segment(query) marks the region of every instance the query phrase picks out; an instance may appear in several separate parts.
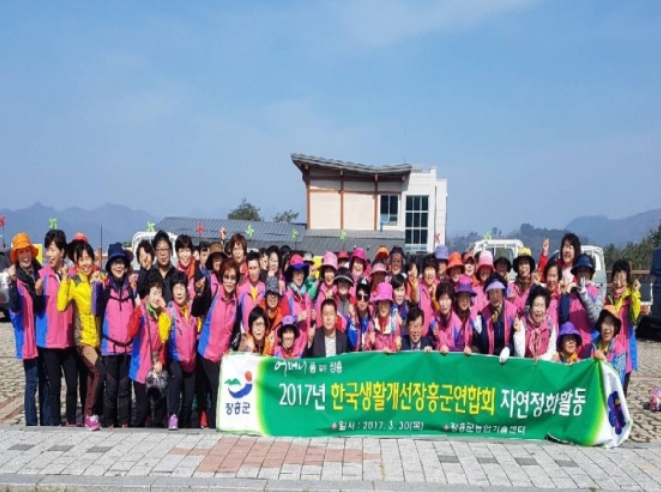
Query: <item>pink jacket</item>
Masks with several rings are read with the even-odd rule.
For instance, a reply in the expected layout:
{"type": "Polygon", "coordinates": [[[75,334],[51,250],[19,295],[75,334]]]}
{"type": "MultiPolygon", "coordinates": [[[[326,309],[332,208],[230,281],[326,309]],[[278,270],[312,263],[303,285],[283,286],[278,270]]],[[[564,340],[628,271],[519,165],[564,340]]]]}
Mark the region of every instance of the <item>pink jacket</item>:
{"type": "Polygon", "coordinates": [[[238,289],[238,297],[241,305],[242,319],[242,333],[248,333],[249,331],[248,321],[251,311],[257,306],[258,306],[265,295],[265,284],[260,281],[256,287],[256,295],[253,299],[252,290],[252,286],[249,281],[245,281],[238,289]]]}
{"type": "Polygon", "coordinates": [[[394,352],[398,351],[395,342],[396,338],[401,336],[401,328],[396,317],[389,315],[385,330],[381,331],[378,317],[375,317],[373,321],[372,328],[375,334],[375,342],[373,348],[376,351],[381,351],[387,348],[394,352]]]}
{"type": "Polygon", "coordinates": [[[34,359],[38,357],[36,341],[34,304],[26,286],[19,278],[17,281],[17,287],[20,304],[20,310],[17,312],[10,311],[12,323],[14,328],[16,348],[16,358],[26,360],[34,359]]]}
{"type": "Polygon", "coordinates": [[[43,281],[43,308],[41,312],[36,314],[36,345],[41,348],[56,349],[68,348],[73,346],[73,308],[69,305],[64,312],[59,312],[57,308],[57,300],[60,283],[59,275],[54,271],[50,265],[47,265],[38,272],[43,281]]]}
{"type": "MultiPolygon", "coordinates": [[[[572,292],[569,296],[570,300],[569,315],[569,320],[581,334],[582,346],[586,346],[592,343],[593,328],[587,311],[581,302],[578,293],[572,292]]],[[[598,289],[595,285],[591,284],[587,286],[588,293],[594,302],[597,298],[599,293],[598,289]]]]}

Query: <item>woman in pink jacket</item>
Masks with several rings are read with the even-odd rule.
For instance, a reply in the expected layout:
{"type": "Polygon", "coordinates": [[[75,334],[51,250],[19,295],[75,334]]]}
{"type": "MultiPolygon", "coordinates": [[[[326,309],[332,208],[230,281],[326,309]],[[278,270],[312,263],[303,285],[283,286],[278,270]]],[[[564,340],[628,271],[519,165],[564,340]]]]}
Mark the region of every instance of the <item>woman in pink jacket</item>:
{"type": "Polygon", "coordinates": [[[397,316],[392,314],[392,287],[388,282],[384,282],[378,285],[377,293],[371,297],[376,307],[373,325],[373,330],[370,336],[370,345],[372,350],[390,353],[398,352],[401,348],[401,328],[397,316]]]}
{"type": "Polygon", "coordinates": [[[517,308],[519,316],[523,316],[525,310],[526,304],[533,282],[532,274],[535,270],[535,262],[530,248],[521,248],[517,256],[513,262],[514,269],[517,274],[516,280],[510,284],[509,295],[509,299],[517,308]]]}
{"type": "Polygon", "coordinates": [[[39,272],[39,277],[42,281],[42,309],[36,315],[36,342],[42,362],[48,386],[48,403],[50,410],[51,424],[55,426],[61,425],[61,376],[63,372],[66,384],[65,411],[66,426],[76,427],[77,388],[77,366],[73,340],[73,308],[69,307],[60,313],[57,308],[57,298],[61,279],[59,273],[66,255],[67,245],[65,233],[60,230],[49,230],[44,239],[45,255],[48,262],[39,272]]]}

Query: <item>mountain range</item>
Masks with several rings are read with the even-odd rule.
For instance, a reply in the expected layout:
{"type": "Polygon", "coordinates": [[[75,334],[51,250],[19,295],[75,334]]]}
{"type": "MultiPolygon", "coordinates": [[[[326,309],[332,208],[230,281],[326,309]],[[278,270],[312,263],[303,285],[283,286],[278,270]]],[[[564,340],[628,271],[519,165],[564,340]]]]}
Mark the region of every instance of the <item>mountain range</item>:
{"type": "Polygon", "coordinates": [[[616,246],[620,247],[624,246],[629,242],[637,243],[651,231],[657,229],[661,221],[661,208],[651,210],[620,219],[610,219],[604,216],[588,216],[576,218],[567,225],[566,229],[577,233],[580,235],[589,237],[593,243],[602,246],[606,246],[612,243],[616,246]]]}
{"type": "MultiPolygon", "coordinates": [[[[113,242],[130,241],[135,231],[145,231],[148,222],[158,223],[161,218],[146,211],[132,209],[123,205],[107,204],[91,210],[86,210],[76,207],[60,210],[38,203],[20,210],[0,209],[0,215],[6,218],[5,241],[8,245],[13,235],[22,231],[27,232],[35,243],[40,243],[49,226],[49,219],[56,218],[58,227],[66,232],[69,238],[80,231],[87,235],[92,244],[99,245],[103,243],[104,247],[113,242]]],[[[604,216],[584,216],[572,220],[564,229],[574,232],[592,244],[604,247],[612,243],[619,247],[623,246],[630,242],[638,242],[652,230],[656,230],[661,222],[661,207],[621,219],[610,219],[604,216]]],[[[190,216],[198,218],[225,218],[228,212],[219,209],[211,212],[196,210],[190,216]]],[[[544,235],[544,229],[537,230],[544,235]]]]}
{"type": "Polygon", "coordinates": [[[60,210],[38,203],[29,207],[17,210],[0,209],[0,215],[5,217],[5,241],[8,247],[14,234],[21,232],[27,232],[34,243],[42,243],[44,236],[50,225],[50,219],[57,218],[57,228],[64,230],[69,240],[77,232],[84,232],[93,246],[102,245],[105,249],[109,243],[130,241],[135,232],[146,230],[148,221],[157,223],[161,218],[144,211],[132,209],[123,205],[107,204],[91,210],[86,210],[76,207],[60,210]]]}

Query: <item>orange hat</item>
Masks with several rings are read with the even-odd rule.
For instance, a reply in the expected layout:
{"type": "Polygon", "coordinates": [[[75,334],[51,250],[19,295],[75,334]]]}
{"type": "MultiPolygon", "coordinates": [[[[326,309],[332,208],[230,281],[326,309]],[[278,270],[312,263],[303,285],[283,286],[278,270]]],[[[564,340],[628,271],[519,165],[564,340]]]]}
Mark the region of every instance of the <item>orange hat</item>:
{"type": "Polygon", "coordinates": [[[387,260],[390,254],[388,249],[384,246],[381,246],[377,251],[374,258],[375,261],[379,259],[387,260]]]}
{"type": "Polygon", "coordinates": [[[31,248],[33,258],[36,258],[38,254],[37,248],[32,244],[30,239],[27,233],[22,232],[15,235],[12,241],[12,249],[10,253],[10,258],[12,263],[17,263],[17,252],[22,249],[31,248]]]}
{"type": "Polygon", "coordinates": [[[468,251],[463,253],[462,258],[462,259],[465,264],[468,260],[472,260],[474,263],[475,261],[475,256],[472,252],[468,251]]]}
{"type": "Polygon", "coordinates": [[[79,232],[75,234],[72,241],[82,241],[86,243],[89,243],[89,241],[87,237],[84,233],[80,232],[79,232]]]}
{"type": "Polygon", "coordinates": [[[461,267],[463,272],[464,268],[464,264],[460,253],[455,251],[451,253],[447,267],[448,271],[449,270],[454,267],[461,267]]]}

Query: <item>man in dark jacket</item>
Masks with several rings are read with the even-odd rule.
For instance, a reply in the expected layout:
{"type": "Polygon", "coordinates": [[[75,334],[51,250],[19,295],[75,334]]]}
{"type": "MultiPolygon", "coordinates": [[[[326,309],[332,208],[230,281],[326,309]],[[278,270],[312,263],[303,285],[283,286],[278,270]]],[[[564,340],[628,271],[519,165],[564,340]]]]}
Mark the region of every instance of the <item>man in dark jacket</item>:
{"type": "Polygon", "coordinates": [[[433,345],[430,339],[426,336],[422,336],[422,332],[424,321],[424,312],[417,306],[412,306],[407,315],[406,322],[407,330],[408,334],[402,337],[402,344],[401,351],[423,351],[427,353],[431,352],[433,349],[433,345]]]}
{"type": "Polygon", "coordinates": [[[343,332],[337,330],[337,305],[333,299],[327,299],[322,302],[321,308],[322,320],[322,327],[315,330],[310,328],[308,332],[308,341],[304,356],[310,358],[315,358],[328,357],[345,353],[349,351],[347,337],[343,332]]]}

